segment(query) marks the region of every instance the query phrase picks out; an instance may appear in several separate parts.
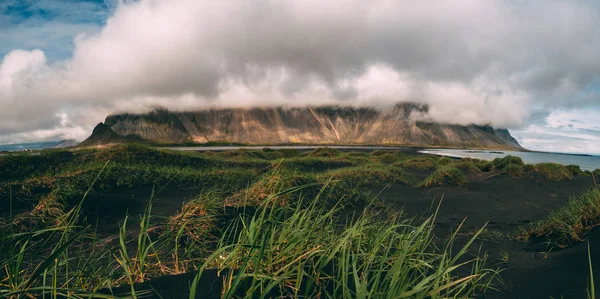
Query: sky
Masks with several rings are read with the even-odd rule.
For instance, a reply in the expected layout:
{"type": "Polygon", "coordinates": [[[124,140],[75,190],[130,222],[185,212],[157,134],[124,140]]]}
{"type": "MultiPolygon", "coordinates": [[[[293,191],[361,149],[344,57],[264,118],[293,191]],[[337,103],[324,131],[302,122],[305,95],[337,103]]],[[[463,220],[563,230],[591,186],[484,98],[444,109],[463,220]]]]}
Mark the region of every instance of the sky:
{"type": "Polygon", "coordinates": [[[385,109],[398,102],[416,102],[430,105],[428,120],[456,124],[487,124],[508,129],[524,147],[535,150],[600,154],[600,6],[597,1],[521,0],[255,0],[251,1],[229,0],[0,0],[0,107],[0,143],[9,143],[72,138],[82,140],[110,113],[146,112],[160,106],[173,110],[196,110],[211,107],[243,107],[267,105],[295,106],[332,104],[375,107],[385,109]]]}

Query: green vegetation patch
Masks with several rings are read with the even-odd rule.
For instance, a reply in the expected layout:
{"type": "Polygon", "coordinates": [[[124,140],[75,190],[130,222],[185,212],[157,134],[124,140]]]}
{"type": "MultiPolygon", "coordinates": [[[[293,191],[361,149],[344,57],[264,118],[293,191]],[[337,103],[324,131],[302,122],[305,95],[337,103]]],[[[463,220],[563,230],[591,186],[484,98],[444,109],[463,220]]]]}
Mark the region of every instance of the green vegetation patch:
{"type": "Polygon", "coordinates": [[[458,159],[454,159],[446,157],[442,157],[437,161],[438,165],[447,165],[452,164],[460,160],[458,159]]]}
{"type": "Polygon", "coordinates": [[[203,192],[184,205],[181,212],[176,215],[169,218],[168,224],[169,232],[178,234],[178,239],[188,245],[194,244],[201,246],[216,239],[217,229],[217,215],[222,214],[219,210],[220,205],[222,205],[222,194],[211,190],[206,192],[203,192]]]}
{"type": "Polygon", "coordinates": [[[309,172],[320,172],[344,167],[355,166],[356,164],[354,159],[347,159],[343,157],[330,158],[318,157],[296,157],[272,162],[273,166],[281,165],[281,167],[293,169],[300,171],[309,172]]]}
{"type": "Polygon", "coordinates": [[[447,186],[465,186],[468,184],[468,180],[464,173],[459,169],[455,167],[451,166],[441,166],[433,173],[422,182],[419,185],[419,187],[424,187],[447,186]]]}
{"type": "MultiPolygon", "coordinates": [[[[259,209],[252,215],[240,218],[233,227],[239,228],[226,231],[216,251],[205,263],[202,268],[216,267],[228,282],[223,288],[221,298],[243,297],[250,293],[258,297],[270,297],[275,294],[279,297],[300,298],[357,298],[366,292],[373,294],[382,294],[386,297],[404,297],[427,298],[433,295],[445,298],[473,297],[479,292],[484,292],[495,279],[497,272],[479,266],[484,260],[475,257],[465,264],[460,264],[478,233],[469,240],[466,245],[450,253],[450,246],[435,246],[432,236],[433,219],[428,219],[419,226],[400,220],[382,220],[369,208],[351,218],[338,219],[334,216],[343,212],[339,207],[331,209],[320,203],[318,197],[305,209],[290,209],[278,203],[275,197],[267,208],[259,209]],[[463,276],[457,275],[457,268],[468,272],[463,276]]],[[[202,270],[197,274],[196,281],[200,281],[203,274],[202,270]]],[[[195,296],[195,286],[191,286],[191,297],[195,296]]]]}
{"type": "Polygon", "coordinates": [[[480,173],[481,169],[479,168],[475,162],[468,160],[460,160],[451,165],[456,168],[457,168],[466,173],[480,173]]]}
{"type": "Polygon", "coordinates": [[[369,153],[365,152],[362,152],[353,151],[346,153],[346,156],[349,157],[357,157],[366,158],[370,156],[369,153]]]}
{"type": "Polygon", "coordinates": [[[256,182],[227,199],[225,203],[226,206],[258,206],[264,203],[264,201],[274,194],[276,194],[288,189],[305,185],[311,185],[311,188],[305,188],[302,192],[286,194],[281,196],[282,201],[288,204],[293,201],[294,197],[303,194],[309,194],[313,195],[318,191],[317,182],[311,174],[302,173],[297,171],[277,167],[261,176],[256,182]]]}
{"type": "Polygon", "coordinates": [[[491,162],[494,168],[499,170],[503,170],[509,166],[509,165],[513,165],[524,166],[525,164],[521,158],[520,157],[510,156],[505,156],[507,157],[500,158],[496,158],[491,162]]]}
{"type": "Polygon", "coordinates": [[[405,159],[407,155],[400,151],[396,150],[376,150],[372,152],[371,151],[370,156],[374,157],[376,160],[382,163],[388,164],[392,164],[400,161],[405,159]]]}
{"type": "Polygon", "coordinates": [[[524,174],[524,167],[520,165],[514,164],[510,164],[504,168],[504,172],[509,174],[515,177],[522,177],[524,174]]]}
{"type": "Polygon", "coordinates": [[[573,176],[572,172],[564,166],[559,164],[553,163],[541,163],[532,165],[532,171],[540,175],[549,180],[553,181],[572,180],[573,176]]]}
{"type": "Polygon", "coordinates": [[[423,156],[419,156],[412,158],[409,159],[399,163],[397,165],[401,167],[416,170],[428,170],[435,169],[437,166],[437,158],[432,156],[424,155],[423,156]]]}
{"type": "Polygon", "coordinates": [[[324,148],[318,148],[312,151],[307,153],[308,158],[309,157],[336,157],[341,155],[342,153],[340,150],[326,147],[322,147],[324,148]]]}
{"type": "MultiPolygon", "coordinates": [[[[402,156],[392,151],[375,155],[353,155],[325,150],[313,156],[264,150],[206,154],[159,150],[137,145],[122,145],[109,148],[44,152],[38,156],[1,157],[2,171],[24,162],[22,171],[15,176],[14,187],[24,190],[42,184],[47,190],[31,213],[1,221],[0,242],[0,297],[52,298],[55,294],[67,294],[73,298],[112,297],[97,295],[103,290],[119,288],[120,296],[139,299],[147,295],[139,291],[139,284],[165,275],[195,272],[199,277],[218,270],[225,284],[215,292],[223,298],[255,297],[326,298],[358,298],[368,293],[376,297],[474,297],[484,292],[497,277],[497,272],[484,268],[485,257],[474,258],[466,252],[480,233],[476,232],[464,246],[452,246],[454,235],[446,246],[439,246],[433,235],[434,219],[405,220],[359,186],[383,186],[389,183],[411,182],[402,169],[386,163],[402,156]],[[171,217],[155,216],[152,211],[154,192],[144,213],[121,219],[118,226],[96,227],[82,216],[88,189],[95,194],[139,187],[155,186],[157,193],[163,186],[194,190],[200,194],[182,206],[181,212],[171,217]],[[309,173],[318,164],[327,172],[309,173]],[[106,238],[97,238],[102,234],[111,234],[106,238]]],[[[190,298],[195,298],[196,284],[191,284],[190,298]]],[[[444,165],[437,172],[452,168],[444,165]]],[[[437,161],[432,157],[423,160],[437,161]]]]}
{"type": "Polygon", "coordinates": [[[395,183],[401,183],[409,185],[414,184],[414,180],[400,169],[396,167],[385,165],[370,165],[368,166],[362,166],[343,168],[326,172],[318,176],[319,180],[324,182],[331,178],[351,187],[371,186],[384,186],[395,183]]]}
{"type": "Polygon", "coordinates": [[[540,238],[548,241],[553,245],[564,247],[583,240],[587,232],[594,227],[600,224],[600,189],[594,188],[576,197],[572,197],[565,206],[552,212],[547,219],[532,224],[530,229],[526,231],[527,236],[531,238],[540,238]]]}
{"type": "Polygon", "coordinates": [[[564,167],[574,176],[589,176],[589,174],[581,169],[580,166],[576,165],[568,165],[564,167]]]}

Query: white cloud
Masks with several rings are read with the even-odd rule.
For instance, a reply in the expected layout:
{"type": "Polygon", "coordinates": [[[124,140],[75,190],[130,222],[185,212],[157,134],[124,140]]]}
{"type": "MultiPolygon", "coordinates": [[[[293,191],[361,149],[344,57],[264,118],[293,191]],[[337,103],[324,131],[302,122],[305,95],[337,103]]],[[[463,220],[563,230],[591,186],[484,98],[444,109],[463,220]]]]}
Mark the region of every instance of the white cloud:
{"type": "Polygon", "coordinates": [[[600,118],[597,116],[600,111],[593,109],[581,110],[583,109],[570,109],[568,110],[555,110],[550,112],[543,122],[532,124],[520,130],[512,131],[518,141],[525,147],[533,150],[563,152],[593,154],[600,155],[600,118]]]}
{"type": "Polygon", "coordinates": [[[10,76],[0,74],[0,82],[12,82],[0,86],[0,93],[11,95],[0,98],[0,104],[12,103],[10,111],[0,111],[0,134],[15,134],[43,128],[60,128],[59,113],[66,113],[78,127],[89,129],[104,117],[101,113],[129,110],[144,111],[157,104],[176,109],[197,109],[208,106],[240,106],[270,104],[298,105],[330,103],[385,106],[400,101],[416,101],[431,104],[430,118],[436,121],[464,124],[473,123],[512,127],[522,127],[533,110],[598,104],[597,98],[585,90],[588,86],[595,83],[600,72],[600,10],[593,2],[585,1],[437,1],[413,1],[361,0],[333,1],[300,0],[239,2],[232,1],[174,0],[144,0],[121,2],[100,32],[75,38],[73,57],[57,63],[39,65],[39,51],[13,52],[5,56],[0,68],[9,68],[17,59],[35,71],[11,72],[10,76]],[[89,113],[89,117],[74,116],[89,113]]]}

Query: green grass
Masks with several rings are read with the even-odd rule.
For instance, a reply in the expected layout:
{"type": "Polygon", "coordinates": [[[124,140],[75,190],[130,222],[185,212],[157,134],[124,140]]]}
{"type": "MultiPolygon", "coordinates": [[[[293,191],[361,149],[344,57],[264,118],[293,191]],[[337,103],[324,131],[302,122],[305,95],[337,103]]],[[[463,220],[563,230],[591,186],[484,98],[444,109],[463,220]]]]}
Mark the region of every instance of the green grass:
{"type": "Polygon", "coordinates": [[[571,180],[573,177],[573,173],[566,167],[562,165],[553,163],[539,163],[541,164],[536,164],[529,166],[532,168],[531,171],[540,175],[548,180],[554,181],[571,180]]]}
{"type": "Polygon", "coordinates": [[[330,178],[337,180],[350,187],[359,187],[364,186],[368,187],[381,186],[385,186],[389,184],[400,183],[410,185],[414,184],[414,179],[403,172],[401,168],[395,167],[391,165],[369,165],[365,166],[361,166],[341,168],[323,173],[318,176],[319,181],[325,182],[330,178]]]}
{"type": "Polygon", "coordinates": [[[525,173],[524,168],[523,166],[516,164],[509,164],[511,165],[507,165],[503,170],[504,172],[509,174],[515,177],[522,177],[524,174],[525,173]]]}
{"type": "Polygon", "coordinates": [[[340,150],[326,147],[322,147],[324,148],[318,148],[305,154],[309,157],[336,157],[342,155],[342,153],[340,150]]]}
{"type": "MultiPolygon", "coordinates": [[[[256,182],[232,196],[225,201],[225,204],[229,206],[248,206],[246,205],[256,206],[261,205],[271,194],[275,194],[283,190],[303,185],[310,185],[318,183],[315,179],[313,175],[292,170],[285,169],[280,167],[277,167],[261,176],[256,182]]],[[[293,193],[281,197],[286,199],[288,204],[299,194],[293,193]]],[[[317,192],[312,188],[305,188],[304,192],[317,192]]]]}
{"type": "Polygon", "coordinates": [[[437,162],[438,158],[433,156],[417,156],[398,163],[397,165],[404,168],[416,170],[428,170],[435,169],[438,164],[437,162]]]}
{"type": "Polygon", "coordinates": [[[589,174],[581,169],[580,166],[576,165],[569,165],[565,166],[566,169],[571,172],[571,173],[574,177],[577,176],[588,176],[589,174]]]}
{"type": "Polygon", "coordinates": [[[437,169],[429,176],[425,180],[419,184],[420,187],[424,187],[447,186],[465,186],[468,184],[468,180],[464,173],[459,169],[453,166],[445,165],[446,166],[441,166],[437,169]]]}
{"type": "Polygon", "coordinates": [[[452,166],[466,173],[479,173],[482,171],[481,170],[474,161],[467,161],[457,160],[459,161],[453,163],[452,166]]]}
{"type": "Polygon", "coordinates": [[[534,223],[531,226],[525,233],[528,238],[533,238],[546,240],[551,244],[561,247],[569,246],[577,242],[584,240],[586,233],[600,222],[600,189],[594,188],[578,196],[572,197],[565,206],[552,212],[547,219],[534,223]]]}
{"type": "Polygon", "coordinates": [[[330,158],[320,157],[296,157],[292,158],[274,161],[272,163],[273,166],[280,165],[283,167],[305,172],[320,172],[329,170],[357,165],[356,161],[343,157],[330,158]]]}
{"type": "Polygon", "coordinates": [[[267,297],[304,298],[322,297],[327,298],[418,298],[471,296],[485,291],[495,279],[497,272],[481,267],[483,260],[478,258],[461,261],[477,235],[455,253],[450,251],[455,235],[450,238],[447,245],[441,249],[433,244],[433,217],[417,225],[405,220],[380,220],[368,208],[358,215],[351,221],[336,218],[340,208],[328,208],[321,205],[318,197],[312,200],[307,208],[290,208],[277,202],[280,195],[291,191],[285,191],[277,195],[273,195],[255,213],[242,216],[224,233],[219,246],[201,267],[191,288],[190,298],[195,298],[197,285],[206,269],[216,267],[223,276],[224,284],[221,298],[244,298],[267,297]],[[470,269],[471,273],[464,276],[456,276],[456,269],[470,269]]]}
{"type": "MultiPolygon", "coordinates": [[[[401,218],[361,190],[360,186],[380,186],[409,180],[400,168],[371,157],[357,156],[359,165],[326,171],[315,175],[284,166],[286,158],[268,170],[254,161],[264,158],[234,155],[228,158],[185,154],[181,157],[172,157],[177,153],[137,147],[121,147],[104,150],[75,152],[64,164],[45,171],[40,177],[29,178],[21,184],[47,184],[50,190],[32,211],[23,218],[32,221],[26,228],[17,226],[19,217],[0,220],[0,296],[13,298],[34,297],[113,298],[112,289],[125,286],[128,290],[123,296],[130,298],[144,297],[136,284],[159,277],[202,269],[218,269],[226,282],[221,297],[228,298],[282,295],[296,298],[320,295],[330,298],[385,297],[407,296],[414,297],[472,296],[484,292],[497,277],[497,272],[483,267],[485,257],[464,260],[472,241],[455,251],[450,251],[454,237],[442,249],[433,242],[433,217],[422,222],[401,218]],[[88,193],[101,193],[116,187],[133,188],[152,184],[157,192],[169,186],[198,190],[199,195],[183,205],[181,212],[171,217],[158,217],[152,213],[154,192],[145,211],[140,215],[128,215],[121,223],[114,242],[99,239],[94,228],[80,216],[88,193]],[[171,160],[167,162],[143,165],[142,161],[155,154],[171,160]],[[223,222],[224,217],[231,217],[233,223],[223,222]]],[[[313,161],[324,157],[295,157],[290,159],[313,161]]],[[[344,154],[330,159],[351,159],[344,154]]]]}
{"type": "Polygon", "coordinates": [[[386,164],[392,164],[403,160],[406,159],[406,154],[400,151],[394,150],[377,150],[370,153],[370,156],[374,157],[380,162],[386,164]]]}
{"type": "Polygon", "coordinates": [[[520,157],[510,156],[505,156],[507,157],[500,158],[496,158],[491,162],[494,168],[499,170],[503,170],[511,165],[524,166],[525,164],[520,157]]]}
{"type": "MultiPolygon", "coordinates": [[[[309,151],[264,149],[199,153],[157,149],[144,146],[127,144],[107,148],[70,151],[55,150],[43,151],[38,155],[19,154],[0,157],[0,196],[12,195],[37,203],[33,209],[0,219],[0,297],[60,297],[87,298],[102,291],[107,298],[115,288],[126,289],[124,298],[143,297],[139,283],[169,275],[204,270],[200,275],[214,275],[217,269],[224,284],[222,298],[282,297],[299,298],[320,296],[324,298],[379,298],[398,297],[417,298],[478,297],[489,287],[498,274],[485,266],[485,254],[473,257],[467,250],[475,239],[494,241],[507,238],[503,233],[491,230],[476,230],[468,233],[469,243],[464,247],[454,243],[456,235],[433,236],[434,215],[428,219],[410,219],[398,209],[387,205],[374,195],[390,184],[429,188],[439,186],[466,188],[470,181],[505,173],[528,180],[561,181],[588,174],[575,165],[565,166],[549,163],[526,165],[517,157],[500,158],[491,162],[430,156],[408,156],[400,151],[348,152],[325,148],[309,151]],[[184,192],[192,198],[169,216],[154,215],[159,203],[152,200],[144,213],[128,215],[110,237],[97,235],[95,224],[83,218],[82,204],[89,193],[96,199],[108,194],[152,188],[159,190],[184,192]]],[[[522,236],[563,248],[584,240],[589,230],[600,222],[600,191],[594,189],[572,199],[546,219],[532,224],[522,236]]],[[[500,260],[505,265],[509,260],[508,254],[501,253],[500,260]]]]}

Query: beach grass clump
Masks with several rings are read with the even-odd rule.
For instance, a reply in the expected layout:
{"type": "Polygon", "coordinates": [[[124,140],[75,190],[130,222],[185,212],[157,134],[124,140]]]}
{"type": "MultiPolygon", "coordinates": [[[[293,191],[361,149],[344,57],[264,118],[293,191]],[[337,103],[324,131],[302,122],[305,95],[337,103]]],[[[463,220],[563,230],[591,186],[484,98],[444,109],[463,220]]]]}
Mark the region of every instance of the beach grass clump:
{"type": "Polygon", "coordinates": [[[572,172],[564,166],[559,164],[553,163],[541,163],[532,165],[532,171],[540,175],[546,179],[552,181],[556,181],[554,182],[565,180],[572,180],[573,176],[572,172]]]}
{"type": "Polygon", "coordinates": [[[400,152],[396,153],[388,153],[377,156],[375,156],[375,159],[379,162],[385,164],[392,164],[400,161],[404,159],[406,157],[400,152]]]}
{"type": "Polygon", "coordinates": [[[405,159],[406,158],[406,154],[398,150],[376,150],[370,153],[370,157],[375,157],[377,161],[382,162],[380,163],[392,164],[396,162],[398,162],[405,159]]]}
{"type": "Polygon", "coordinates": [[[168,226],[170,231],[176,234],[177,239],[189,246],[194,245],[204,246],[205,243],[212,240],[216,240],[217,216],[222,213],[221,209],[223,205],[223,195],[212,190],[201,193],[188,202],[184,204],[180,213],[169,218],[168,226]]]}
{"type": "Polygon", "coordinates": [[[427,187],[446,186],[458,186],[460,187],[468,185],[468,180],[464,173],[459,169],[449,165],[441,166],[437,169],[423,181],[417,186],[422,187],[429,188],[427,187]]]}
{"type": "Polygon", "coordinates": [[[476,164],[481,171],[485,172],[489,172],[493,170],[494,168],[494,164],[490,161],[486,161],[480,160],[476,162],[476,164]]]}
{"type": "Polygon", "coordinates": [[[600,189],[594,188],[578,196],[572,197],[565,206],[552,212],[547,219],[533,223],[530,228],[526,231],[526,235],[530,238],[545,240],[551,244],[561,247],[565,247],[584,240],[587,232],[600,223],[600,189]]]}
{"type": "Polygon", "coordinates": [[[503,170],[504,173],[507,173],[513,176],[514,177],[521,177],[524,175],[525,171],[523,166],[515,164],[508,164],[503,170]]]}
{"type": "Polygon", "coordinates": [[[520,157],[512,156],[505,156],[507,157],[499,158],[495,158],[492,162],[493,167],[494,165],[494,169],[501,170],[503,170],[510,165],[515,165],[522,166],[526,165],[520,157]]]}
{"type": "Polygon", "coordinates": [[[453,159],[446,157],[442,157],[437,161],[438,165],[447,165],[452,164],[457,161],[457,159],[453,159]]]}
{"type": "Polygon", "coordinates": [[[481,172],[481,170],[473,161],[469,160],[460,160],[452,164],[452,166],[459,169],[465,173],[477,173],[481,172]]]}
{"type": "Polygon", "coordinates": [[[414,184],[413,179],[402,171],[400,168],[389,165],[369,165],[365,166],[360,166],[343,168],[325,172],[318,176],[319,181],[325,182],[329,179],[340,181],[342,184],[353,187],[370,187],[379,186],[384,187],[389,184],[400,183],[410,185],[414,184]]]}
{"type": "Polygon", "coordinates": [[[374,150],[369,153],[370,156],[378,157],[379,156],[390,154],[397,154],[401,152],[397,150],[374,150]]]}
{"type": "Polygon", "coordinates": [[[366,158],[370,156],[369,153],[365,152],[353,151],[349,152],[348,152],[344,155],[347,157],[355,157],[366,158]]]}
{"type": "Polygon", "coordinates": [[[321,147],[323,148],[318,148],[314,150],[307,153],[308,158],[309,157],[337,157],[341,155],[342,153],[340,150],[332,148],[326,147],[321,147]]]}
{"type": "Polygon", "coordinates": [[[579,165],[568,165],[564,167],[575,177],[578,176],[588,176],[589,174],[581,169],[579,165]]]}
{"type": "Polygon", "coordinates": [[[434,217],[416,224],[400,219],[381,220],[369,207],[352,217],[334,217],[342,212],[339,207],[329,208],[321,204],[318,195],[306,208],[291,208],[278,202],[278,196],[271,196],[260,209],[251,214],[239,217],[224,234],[218,247],[210,257],[204,262],[191,285],[190,298],[195,298],[198,284],[207,269],[216,268],[223,277],[221,298],[249,298],[262,297],[299,298],[363,298],[367,297],[388,298],[472,297],[484,292],[496,279],[497,271],[484,268],[485,259],[468,257],[468,262],[462,264],[468,250],[478,235],[473,236],[464,246],[450,252],[456,234],[449,238],[448,245],[440,247],[434,244],[433,229],[434,217]]]}
{"type": "Polygon", "coordinates": [[[277,151],[281,153],[281,154],[284,158],[288,158],[297,157],[300,153],[301,152],[297,149],[293,148],[284,148],[277,150],[277,151]]]}
{"type": "MultiPolygon", "coordinates": [[[[264,174],[255,182],[247,188],[243,189],[232,196],[225,201],[225,205],[237,207],[242,206],[260,206],[271,194],[276,194],[284,190],[304,185],[309,185],[314,188],[305,188],[302,192],[307,193],[316,192],[317,187],[314,186],[317,182],[311,174],[304,173],[278,167],[275,168],[264,174]]],[[[281,203],[290,203],[294,197],[300,195],[300,193],[292,193],[281,196],[281,203]]]]}
{"type": "Polygon", "coordinates": [[[419,156],[412,158],[410,158],[404,161],[397,163],[397,166],[410,169],[423,171],[426,170],[431,170],[436,168],[438,164],[437,163],[437,157],[422,155],[424,156],[419,156]]]}
{"type": "Polygon", "coordinates": [[[294,169],[295,170],[305,172],[321,172],[333,169],[354,166],[356,165],[356,159],[354,159],[343,157],[325,158],[327,157],[303,157],[299,156],[294,158],[272,161],[273,166],[279,165],[284,168],[294,169]]]}

